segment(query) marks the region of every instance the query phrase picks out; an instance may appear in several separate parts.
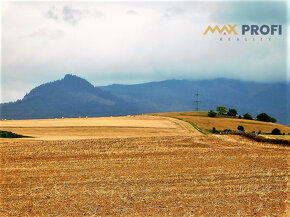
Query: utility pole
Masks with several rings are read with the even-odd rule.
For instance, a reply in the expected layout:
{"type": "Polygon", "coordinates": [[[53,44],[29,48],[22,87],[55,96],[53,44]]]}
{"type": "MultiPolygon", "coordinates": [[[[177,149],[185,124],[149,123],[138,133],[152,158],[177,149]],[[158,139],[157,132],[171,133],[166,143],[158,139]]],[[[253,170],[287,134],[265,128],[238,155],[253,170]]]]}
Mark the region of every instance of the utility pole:
{"type": "Polygon", "coordinates": [[[195,99],[197,100],[194,101],[196,105],[195,110],[198,111],[199,111],[199,101],[200,103],[199,99],[199,95],[200,95],[198,90],[197,88],[197,92],[195,94],[195,99]]]}

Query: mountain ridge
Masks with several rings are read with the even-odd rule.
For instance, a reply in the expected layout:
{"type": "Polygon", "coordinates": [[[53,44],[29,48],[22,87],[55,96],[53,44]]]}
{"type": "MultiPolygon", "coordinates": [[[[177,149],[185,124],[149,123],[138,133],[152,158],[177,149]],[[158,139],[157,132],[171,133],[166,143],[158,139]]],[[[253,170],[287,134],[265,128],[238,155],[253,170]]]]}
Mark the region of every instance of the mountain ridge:
{"type": "Polygon", "coordinates": [[[287,114],[287,107],[290,107],[288,99],[289,91],[288,84],[282,83],[267,83],[249,82],[224,78],[197,80],[179,80],[175,79],[160,81],[156,81],[139,84],[115,84],[104,86],[95,86],[86,80],[75,75],[68,74],[62,79],[40,85],[34,88],[20,100],[14,102],[1,104],[1,118],[14,119],[41,118],[56,118],[62,116],[70,117],[85,116],[110,116],[160,112],[187,111],[194,110],[195,106],[194,101],[194,95],[197,89],[200,91],[200,110],[205,110],[214,109],[218,105],[223,105],[236,108],[241,115],[248,112],[255,116],[259,113],[266,112],[277,118],[279,123],[289,124],[289,111],[287,114]]]}

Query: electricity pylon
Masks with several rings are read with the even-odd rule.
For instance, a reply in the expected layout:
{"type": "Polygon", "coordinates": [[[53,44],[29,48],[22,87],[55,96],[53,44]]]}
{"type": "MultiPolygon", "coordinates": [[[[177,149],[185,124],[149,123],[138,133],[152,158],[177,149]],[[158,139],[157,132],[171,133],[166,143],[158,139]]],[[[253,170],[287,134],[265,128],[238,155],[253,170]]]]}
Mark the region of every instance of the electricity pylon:
{"type": "Polygon", "coordinates": [[[195,101],[194,101],[196,106],[195,109],[197,111],[199,111],[199,101],[200,103],[199,99],[199,95],[200,95],[198,90],[197,88],[197,92],[195,94],[195,101]]]}

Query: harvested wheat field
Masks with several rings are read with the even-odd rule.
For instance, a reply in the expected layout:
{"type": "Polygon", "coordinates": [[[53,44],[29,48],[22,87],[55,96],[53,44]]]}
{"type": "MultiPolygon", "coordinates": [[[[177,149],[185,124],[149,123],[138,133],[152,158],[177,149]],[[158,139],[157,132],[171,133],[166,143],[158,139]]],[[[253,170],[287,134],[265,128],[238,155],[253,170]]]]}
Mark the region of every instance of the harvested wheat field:
{"type": "MultiPolygon", "coordinates": [[[[63,140],[58,132],[58,140],[48,140],[45,136],[31,139],[1,139],[1,216],[163,216],[223,216],[227,215],[252,216],[289,216],[289,189],[287,188],[289,172],[289,147],[264,143],[258,143],[240,136],[228,135],[202,135],[181,121],[175,119],[152,117],[152,120],[161,121],[160,125],[153,126],[157,132],[154,136],[145,130],[141,137],[138,130],[134,137],[135,130],[133,125],[124,130],[122,139],[113,133],[111,137],[84,139],[68,139],[65,134],[63,140]],[[168,131],[159,133],[159,129],[165,129],[168,131]]],[[[138,116],[136,120],[142,120],[150,117],[138,116]]],[[[6,125],[11,129],[15,129],[20,126],[6,125]]],[[[94,125],[78,127],[99,127],[94,125]]],[[[154,129],[149,125],[150,130],[154,129]]]]}
{"type": "Polygon", "coordinates": [[[165,117],[157,117],[145,115],[139,116],[113,117],[87,118],[75,118],[53,119],[20,120],[11,120],[1,121],[0,124],[1,130],[10,131],[20,134],[33,137],[36,140],[58,140],[77,139],[100,138],[132,137],[155,136],[178,135],[199,134],[199,131],[193,131],[191,126],[184,122],[165,117]]]}
{"type": "Polygon", "coordinates": [[[237,127],[240,125],[244,126],[246,131],[256,131],[256,132],[260,131],[263,133],[271,133],[274,128],[279,128],[283,134],[283,132],[287,134],[290,133],[290,127],[288,126],[275,123],[257,121],[255,120],[250,120],[234,118],[224,117],[220,117],[212,118],[207,116],[207,112],[173,112],[169,113],[160,113],[156,115],[161,116],[172,117],[190,121],[196,125],[206,133],[211,132],[213,127],[221,131],[225,129],[237,130],[237,127]]]}

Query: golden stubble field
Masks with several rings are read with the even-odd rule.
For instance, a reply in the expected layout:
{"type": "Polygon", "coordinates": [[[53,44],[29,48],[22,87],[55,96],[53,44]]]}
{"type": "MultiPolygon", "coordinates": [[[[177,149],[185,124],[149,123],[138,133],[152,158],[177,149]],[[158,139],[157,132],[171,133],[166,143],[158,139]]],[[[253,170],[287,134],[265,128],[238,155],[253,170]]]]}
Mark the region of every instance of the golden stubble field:
{"type": "MultiPolygon", "coordinates": [[[[59,140],[50,140],[46,137],[30,139],[1,139],[1,216],[171,216],[223,216],[228,215],[251,216],[289,216],[289,189],[287,188],[289,172],[289,147],[264,143],[258,143],[239,136],[223,135],[201,135],[181,121],[154,117],[155,121],[162,121],[161,125],[153,127],[158,132],[153,135],[149,132],[139,136],[139,130],[134,137],[134,126],[126,128],[128,132],[124,131],[123,137],[119,137],[114,134],[110,137],[83,139],[79,137],[63,138],[57,133],[59,140]],[[159,129],[168,129],[166,136],[164,131],[158,135],[159,129]]],[[[136,120],[145,119],[152,120],[151,117],[137,116],[136,120]]],[[[35,123],[31,127],[38,127],[35,123]]],[[[120,128],[126,127],[124,123],[120,128]]]]}
{"type": "MultiPolygon", "coordinates": [[[[245,130],[250,132],[255,131],[257,132],[260,131],[263,133],[271,133],[274,128],[280,128],[281,132],[286,134],[290,133],[290,127],[285,125],[278,124],[276,123],[264,122],[253,120],[240,119],[236,118],[222,117],[212,118],[207,116],[207,112],[172,112],[168,113],[161,113],[157,114],[158,116],[173,117],[178,118],[189,121],[197,125],[201,129],[205,132],[211,132],[213,127],[221,131],[225,129],[237,130],[237,127],[240,125],[244,126],[245,130]]],[[[286,138],[290,138],[289,136],[286,138]]]]}
{"type": "Polygon", "coordinates": [[[0,121],[0,126],[2,130],[9,131],[23,135],[30,136],[35,140],[56,140],[81,139],[104,138],[120,138],[152,136],[180,135],[199,134],[199,131],[193,131],[191,126],[186,123],[166,117],[157,117],[145,115],[139,116],[113,117],[87,118],[75,118],[53,119],[18,120],[12,120],[0,121]]]}

